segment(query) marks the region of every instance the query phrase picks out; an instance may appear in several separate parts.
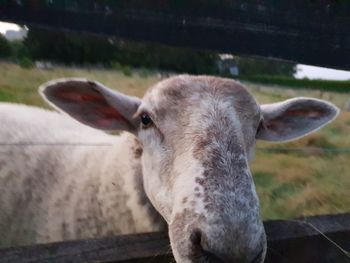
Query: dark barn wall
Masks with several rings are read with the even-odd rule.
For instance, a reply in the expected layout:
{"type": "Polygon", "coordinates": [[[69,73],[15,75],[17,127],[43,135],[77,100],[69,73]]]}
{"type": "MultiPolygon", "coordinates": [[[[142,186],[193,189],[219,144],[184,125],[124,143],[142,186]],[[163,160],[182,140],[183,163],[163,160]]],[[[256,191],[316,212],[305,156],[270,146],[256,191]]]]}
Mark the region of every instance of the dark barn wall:
{"type": "Polygon", "coordinates": [[[19,1],[9,0],[0,2],[0,20],[23,23],[36,27],[46,27],[64,30],[72,30],[97,34],[111,35],[132,40],[154,42],[170,45],[200,49],[205,49],[242,55],[270,57],[294,61],[300,63],[350,69],[350,2],[338,0],[292,1],[262,0],[258,1],[210,0],[159,0],[155,1],[125,0],[114,1],[110,0],[74,0],[70,1],[58,0],[47,1],[41,0],[19,1]]]}

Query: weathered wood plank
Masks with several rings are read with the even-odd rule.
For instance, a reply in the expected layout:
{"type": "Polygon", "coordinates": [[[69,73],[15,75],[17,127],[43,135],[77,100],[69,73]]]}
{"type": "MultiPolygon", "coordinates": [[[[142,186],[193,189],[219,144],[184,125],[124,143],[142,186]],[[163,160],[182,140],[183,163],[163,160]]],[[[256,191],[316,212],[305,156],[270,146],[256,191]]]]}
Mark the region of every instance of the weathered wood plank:
{"type": "MultiPolygon", "coordinates": [[[[51,262],[55,263],[72,262],[122,262],[126,263],[147,262],[170,262],[171,257],[169,243],[166,233],[150,233],[146,234],[121,236],[91,240],[75,241],[47,244],[23,247],[0,249],[0,263],[8,263],[21,262],[25,263],[38,262],[51,262]]],[[[293,262],[304,263],[319,262],[317,263],[350,262],[350,258],[343,253],[320,233],[321,232],[329,237],[346,250],[350,251],[350,214],[319,216],[296,220],[286,220],[269,221],[265,222],[265,227],[268,239],[268,251],[266,263],[288,263],[293,262]]]]}
{"type": "Polygon", "coordinates": [[[301,63],[339,68],[350,69],[350,1],[342,1],[319,0],[313,1],[285,1],[263,0],[258,2],[245,0],[199,1],[175,1],[169,0],[149,1],[123,0],[119,1],[95,0],[80,1],[76,0],[68,1],[57,0],[47,1],[19,1],[9,0],[0,2],[0,20],[22,23],[35,27],[43,27],[64,30],[74,30],[88,33],[110,35],[133,40],[155,42],[176,46],[189,47],[197,49],[208,49],[223,52],[229,52],[239,55],[247,55],[269,57],[294,61],[301,63]]]}
{"type": "Polygon", "coordinates": [[[0,263],[21,262],[25,263],[34,262],[52,262],[59,263],[70,262],[74,263],[85,262],[119,262],[125,260],[135,260],[135,259],[152,257],[155,255],[164,255],[168,250],[168,246],[169,242],[166,233],[151,233],[139,235],[129,235],[106,238],[77,241],[72,241],[31,246],[11,248],[0,250],[0,263]]]}
{"type": "Polygon", "coordinates": [[[342,252],[324,236],[321,233],[325,235],[345,250],[350,251],[350,214],[343,214],[341,215],[334,215],[310,217],[303,220],[282,221],[269,221],[265,223],[265,226],[268,237],[268,251],[265,263],[341,263],[350,262],[350,257],[346,255],[342,252]]]}

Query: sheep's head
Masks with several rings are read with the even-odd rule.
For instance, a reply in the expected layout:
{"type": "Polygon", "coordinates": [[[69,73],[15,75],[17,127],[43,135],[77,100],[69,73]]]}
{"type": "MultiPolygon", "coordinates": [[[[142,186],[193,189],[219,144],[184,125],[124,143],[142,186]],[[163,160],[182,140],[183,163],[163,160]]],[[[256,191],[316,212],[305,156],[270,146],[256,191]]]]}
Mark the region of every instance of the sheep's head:
{"type": "Polygon", "coordinates": [[[233,80],[210,77],[179,76],[162,81],[150,89],[142,99],[127,96],[109,89],[98,83],[80,79],[60,80],[45,84],[42,93],[51,104],[83,123],[102,130],[125,130],[137,136],[143,148],[142,160],[144,188],[153,205],[169,224],[169,234],[174,255],[177,262],[262,262],[266,252],[266,238],[259,212],[259,203],[248,162],[252,154],[256,139],[275,141],[291,140],[305,135],[321,127],[334,119],[338,112],[337,108],[328,102],[309,98],[297,98],[278,103],[259,106],[255,100],[243,86],[233,80]]]}

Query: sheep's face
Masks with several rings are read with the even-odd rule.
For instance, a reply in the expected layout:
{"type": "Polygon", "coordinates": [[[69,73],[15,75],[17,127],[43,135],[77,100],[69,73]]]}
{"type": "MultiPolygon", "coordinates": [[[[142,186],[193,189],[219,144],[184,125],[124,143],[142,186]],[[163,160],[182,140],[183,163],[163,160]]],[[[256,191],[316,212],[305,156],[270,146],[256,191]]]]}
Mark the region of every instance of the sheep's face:
{"type": "Polygon", "coordinates": [[[142,159],[145,190],[152,203],[169,224],[169,232],[175,256],[179,262],[197,262],[209,252],[226,262],[249,262],[255,259],[259,263],[264,256],[266,245],[264,229],[259,214],[259,203],[248,164],[255,142],[255,136],[262,118],[260,108],[252,96],[239,84],[231,80],[206,77],[191,77],[186,76],[169,79],[158,84],[147,92],[136,114],[141,120],[141,127],[138,133],[139,140],[143,146],[143,155],[142,159]]]}
{"type": "Polygon", "coordinates": [[[306,98],[294,99],[279,103],[259,106],[245,88],[233,80],[210,77],[179,76],[161,82],[150,89],[142,100],[111,91],[98,83],[81,80],[68,80],[48,83],[43,89],[43,93],[47,99],[57,107],[84,123],[93,127],[106,130],[123,129],[136,135],[143,149],[142,160],[144,187],[147,195],[155,207],[169,225],[169,234],[174,255],[177,262],[263,262],[266,250],[266,238],[259,212],[259,202],[248,164],[256,139],[277,141],[290,140],[304,135],[324,125],[334,118],[338,111],[333,105],[323,101],[306,98]]]}

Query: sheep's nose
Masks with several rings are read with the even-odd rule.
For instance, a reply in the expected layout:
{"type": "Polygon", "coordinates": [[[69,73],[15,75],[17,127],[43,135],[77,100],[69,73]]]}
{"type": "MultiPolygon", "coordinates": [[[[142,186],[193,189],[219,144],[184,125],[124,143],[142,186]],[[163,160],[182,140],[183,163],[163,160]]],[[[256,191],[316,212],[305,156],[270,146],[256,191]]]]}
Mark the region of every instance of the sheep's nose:
{"type": "Polygon", "coordinates": [[[250,261],[239,259],[233,255],[234,256],[226,255],[218,255],[212,251],[208,247],[206,238],[202,231],[198,229],[194,229],[190,235],[190,239],[192,246],[192,253],[191,258],[192,262],[199,263],[209,263],[207,262],[214,263],[262,263],[264,256],[264,249],[259,250],[255,257],[250,261]]]}
{"type": "Polygon", "coordinates": [[[213,253],[204,248],[206,248],[205,242],[205,238],[200,229],[194,229],[190,236],[190,240],[192,245],[192,258],[193,262],[203,263],[207,262],[216,263],[224,263],[226,262],[213,253]]]}

